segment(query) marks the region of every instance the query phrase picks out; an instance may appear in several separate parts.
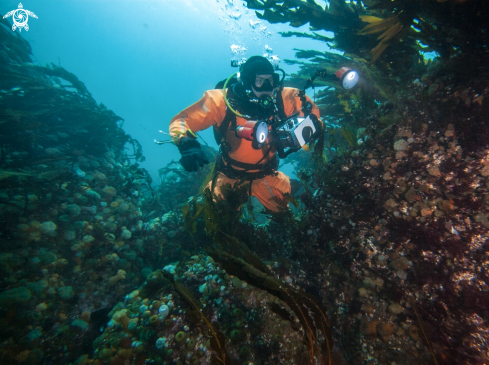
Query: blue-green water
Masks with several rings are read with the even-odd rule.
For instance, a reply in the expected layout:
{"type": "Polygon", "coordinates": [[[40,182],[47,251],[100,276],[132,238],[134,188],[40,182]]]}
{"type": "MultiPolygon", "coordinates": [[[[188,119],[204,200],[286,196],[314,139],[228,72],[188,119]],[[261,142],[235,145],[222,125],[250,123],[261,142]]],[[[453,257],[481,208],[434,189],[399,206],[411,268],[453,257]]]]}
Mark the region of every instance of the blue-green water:
{"type": "MultiPolygon", "coordinates": [[[[39,19],[30,19],[31,31],[21,33],[32,46],[35,63],[59,65],[74,73],[85,83],[95,99],[124,118],[124,129],[143,145],[146,161],[142,164],[156,181],[158,177],[158,169],[179,157],[177,150],[171,146],[159,147],[152,141],[163,136],[158,131],[167,131],[170,119],[178,112],[200,98],[205,90],[213,88],[217,82],[237,71],[229,65],[231,60],[238,57],[231,50],[232,44],[248,49],[239,57],[249,57],[255,54],[264,54],[267,44],[280,59],[294,57],[294,48],[311,48],[314,42],[302,39],[282,39],[278,33],[289,28],[285,25],[272,25],[258,19],[252,10],[247,9],[239,2],[197,0],[193,1],[128,1],[117,3],[110,1],[90,2],[72,1],[45,1],[34,10],[35,4],[24,4],[27,10],[30,6],[39,19]],[[241,14],[237,20],[232,15],[241,14]]],[[[212,146],[217,147],[211,131],[202,132],[202,137],[212,146]]],[[[4,10],[17,8],[18,4],[13,1],[6,1],[2,6],[4,10]]],[[[293,72],[297,67],[283,66],[287,72],[293,72]]]]}
{"type": "MultiPolygon", "coordinates": [[[[28,29],[12,31],[13,18],[1,19],[0,41],[0,364],[378,364],[486,364],[489,358],[488,331],[489,129],[487,123],[489,92],[487,5],[480,1],[299,1],[218,0],[154,1],[65,1],[22,2],[23,9],[29,10],[28,29]],[[308,152],[302,150],[281,161],[281,171],[294,178],[287,210],[276,214],[264,211],[257,199],[248,199],[248,185],[225,190],[223,200],[203,188],[210,175],[217,146],[211,129],[199,133],[202,146],[211,163],[195,172],[186,172],[179,163],[180,154],[173,144],[155,145],[154,140],[165,140],[171,118],[236,71],[230,61],[267,52],[280,57],[286,85],[302,89],[319,69],[330,75],[344,65],[358,70],[361,79],[356,87],[344,91],[335,78],[317,77],[307,94],[317,102],[325,127],[308,152]]],[[[0,3],[1,16],[21,7],[14,1],[0,3]]]]}

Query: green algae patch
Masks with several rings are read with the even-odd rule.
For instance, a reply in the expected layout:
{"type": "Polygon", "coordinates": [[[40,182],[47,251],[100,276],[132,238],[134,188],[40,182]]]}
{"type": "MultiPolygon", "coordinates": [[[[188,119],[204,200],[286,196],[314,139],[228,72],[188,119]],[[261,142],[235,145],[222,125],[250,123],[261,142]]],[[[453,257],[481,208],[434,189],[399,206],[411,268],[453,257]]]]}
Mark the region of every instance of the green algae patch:
{"type": "Polygon", "coordinates": [[[30,290],[24,287],[20,287],[11,289],[5,291],[0,294],[0,306],[4,306],[16,304],[23,304],[27,303],[30,299],[32,295],[30,290]]]}

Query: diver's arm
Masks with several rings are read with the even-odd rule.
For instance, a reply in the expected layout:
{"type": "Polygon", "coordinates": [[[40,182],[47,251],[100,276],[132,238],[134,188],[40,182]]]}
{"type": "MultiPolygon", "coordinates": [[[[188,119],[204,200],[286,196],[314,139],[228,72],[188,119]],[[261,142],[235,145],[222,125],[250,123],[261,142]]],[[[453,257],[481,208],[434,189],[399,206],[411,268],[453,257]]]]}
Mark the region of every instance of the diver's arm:
{"type": "MultiPolygon", "coordinates": [[[[311,114],[318,118],[311,117],[315,125],[317,130],[314,136],[313,134],[313,139],[315,139],[321,135],[324,131],[324,124],[320,117],[320,113],[318,108],[314,102],[306,94],[306,101],[310,103],[312,106],[311,114]]],[[[292,100],[292,95],[294,95],[293,100],[295,101],[292,104],[293,110],[292,108],[291,114],[286,115],[291,115],[300,112],[300,115],[303,116],[302,107],[303,106],[301,100],[296,96],[299,90],[295,89],[287,89],[291,96],[288,96],[289,100],[292,100]]]]}
{"type": "Polygon", "coordinates": [[[179,139],[183,136],[187,135],[189,129],[193,132],[204,130],[216,124],[219,126],[226,114],[226,107],[223,96],[222,90],[210,90],[205,92],[202,99],[185,109],[172,118],[169,128],[170,135],[175,143],[178,144],[179,139]]]}
{"type": "MultiPolygon", "coordinates": [[[[287,87],[283,89],[282,94],[283,99],[285,112],[288,117],[299,112],[301,113],[301,116],[303,116],[302,110],[302,102],[298,96],[299,90],[294,88],[289,88],[287,87]]],[[[312,100],[306,95],[306,100],[311,103],[312,107],[312,113],[315,114],[318,119],[320,118],[320,113],[318,108],[312,100]]]]}

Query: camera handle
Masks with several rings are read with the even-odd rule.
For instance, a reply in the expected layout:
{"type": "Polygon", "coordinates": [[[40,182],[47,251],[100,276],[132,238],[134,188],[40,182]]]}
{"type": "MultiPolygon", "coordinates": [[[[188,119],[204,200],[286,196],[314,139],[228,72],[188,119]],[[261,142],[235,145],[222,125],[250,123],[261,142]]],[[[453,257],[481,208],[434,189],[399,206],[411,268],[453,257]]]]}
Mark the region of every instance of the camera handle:
{"type": "Polygon", "coordinates": [[[307,89],[311,87],[311,88],[315,88],[313,83],[314,81],[318,76],[324,78],[332,79],[336,79],[336,75],[334,74],[328,74],[326,70],[316,70],[316,72],[311,78],[306,81],[306,83],[305,87],[301,90],[300,90],[298,95],[302,103],[302,112],[304,113],[304,117],[306,117],[311,114],[312,110],[312,104],[308,101],[307,100],[305,94],[307,89]]]}
{"type": "Polygon", "coordinates": [[[284,147],[281,142],[280,137],[278,133],[278,129],[273,128],[270,132],[271,137],[274,142],[275,142],[274,145],[276,149],[277,154],[280,159],[284,159],[289,155],[294,152],[298,152],[301,148],[290,148],[286,151],[285,152],[284,147]]]}

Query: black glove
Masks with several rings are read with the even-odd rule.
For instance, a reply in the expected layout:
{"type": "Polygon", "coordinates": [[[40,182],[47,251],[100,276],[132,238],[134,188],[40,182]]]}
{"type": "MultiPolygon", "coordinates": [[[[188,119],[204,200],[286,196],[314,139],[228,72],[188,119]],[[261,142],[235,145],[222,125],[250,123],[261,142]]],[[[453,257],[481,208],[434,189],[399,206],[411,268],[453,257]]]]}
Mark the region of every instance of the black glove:
{"type": "Polygon", "coordinates": [[[180,162],[186,171],[196,171],[205,164],[208,164],[209,162],[203,152],[199,143],[196,139],[189,137],[181,137],[178,143],[178,148],[182,156],[180,162]]]}

